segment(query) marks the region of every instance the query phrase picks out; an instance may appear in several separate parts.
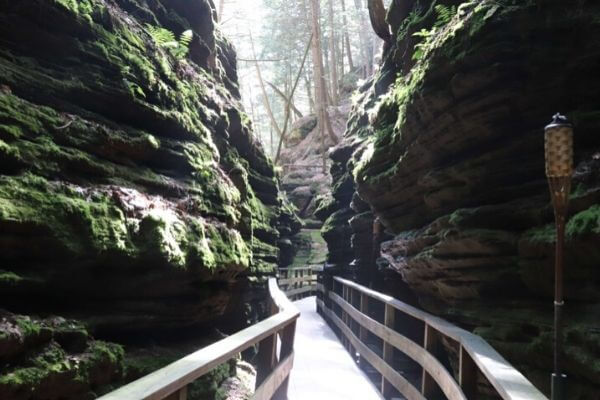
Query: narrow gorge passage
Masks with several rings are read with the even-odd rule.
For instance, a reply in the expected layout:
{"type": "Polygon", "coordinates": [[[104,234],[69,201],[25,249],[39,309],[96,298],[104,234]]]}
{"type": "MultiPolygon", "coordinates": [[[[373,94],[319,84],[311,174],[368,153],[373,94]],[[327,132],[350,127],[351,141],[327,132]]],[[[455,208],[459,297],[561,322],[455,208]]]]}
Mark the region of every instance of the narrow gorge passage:
{"type": "MultiPolygon", "coordinates": [[[[0,400],[95,400],[166,367],[189,354],[222,342],[273,317],[281,326],[266,337],[294,338],[295,311],[278,310],[269,284],[295,278],[296,271],[311,267],[320,281],[308,283],[322,302],[344,296],[340,278],[374,291],[380,299],[364,305],[358,289],[345,289],[345,305],[421,346],[470,399],[515,399],[498,390],[456,338],[447,338],[424,320],[446,321],[487,344],[547,397],[556,400],[600,400],[600,35],[600,3],[588,0],[93,0],[0,0],[0,400]],[[394,297],[407,309],[432,314],[421,319],[389,307],[394,297]]],[[[249,399],[278,361],[263,337],[192,381],[161,396],[200,400],[249,399]]],[[[443,394],[420,364],[372,332],[363,331],[340,305],[328,305],[390,371],[408,382],[415,398],[444,399],[443,394]]],[[[329,399],[335,396],[297,377],[313,375],[311,362],[338,378],[345,372],[299,355],[291,373],[289,398],[329,399]]],[[[391,399],[398,396],[378,371],[353,352],[348,358],[391,399]]],[[[328,329],[311,331],[298,322],[298,342],[307,349],[312,336],[332,338],[328,329]]],[[[297,306],[318,326],[313,297],[298,300],[297,306]]],[[[355,394],[371,387],[359,384],[355,394]]]]}

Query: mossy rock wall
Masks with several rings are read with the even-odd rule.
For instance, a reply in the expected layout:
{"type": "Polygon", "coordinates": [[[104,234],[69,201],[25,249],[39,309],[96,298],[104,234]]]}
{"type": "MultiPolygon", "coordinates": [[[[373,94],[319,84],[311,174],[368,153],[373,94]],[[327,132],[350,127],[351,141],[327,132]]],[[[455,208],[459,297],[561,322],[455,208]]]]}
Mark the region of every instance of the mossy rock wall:
{"type": "MultiPolygon", "coordinates": [[[[330,216],[324,227],[332,264],[347,265],[341,255],[353,250],[354,268],[378,271],[374,263],[361,262],[360,249],[369,236],[361,242],[341,238],[364,236],[365,218],[363,200],[393,238],[382,245],[379,266],[398,273],[417,296],[422,307],[479,333],[520,369],[541,389],[548,393],[552,361],[553,261],[553,215],[544,171],[543,128],[558,109],[574,122],[576,165],[567,232],[565,285],[566,289],[565,367],[569,378],[569,399],[595,399],[600,391],[600,338],[597,321],[600,314],[599,225],[599,174],[600,80],[597,73],[600,66],[600,7],[593,2],[529,1],[476,1],[468,2],[419,0],[412,2],[394,1],[388,14],[395,40],[385,45],[382,65],[373,80],[357,94],[344,142],[333,155],[334,200],[323,213],[330,216]],[[458,13],[427,40],[412,34],[425,28],[430,33],[436,20],[435,5],[457,5],[458,13]]],[[[403,297],[401,290],[390,292],[397,297],[403,297]]]]}
{"type": "Polygon", "coordinates": [[[0,0],[0,247],[0,307],[19,314],[60,315],[80,320],[96,336],[118,340],[166,334],[226,320],[239,327],[257,317],[256,310],[242,314],[244,303],[262,301],[261,282],[276,270],[279,254],[278,241],[298,229],[292,210],[281,198],[273,165],[253,136],[249,120],[240,105],[234,49],[215,27],[214,3],[209,0],[38,0],[16,1],[0,0]],[[189,29],[194,35],[183,58],[151,35],[152,27],[168,29],[176,38],[189,29]]]}

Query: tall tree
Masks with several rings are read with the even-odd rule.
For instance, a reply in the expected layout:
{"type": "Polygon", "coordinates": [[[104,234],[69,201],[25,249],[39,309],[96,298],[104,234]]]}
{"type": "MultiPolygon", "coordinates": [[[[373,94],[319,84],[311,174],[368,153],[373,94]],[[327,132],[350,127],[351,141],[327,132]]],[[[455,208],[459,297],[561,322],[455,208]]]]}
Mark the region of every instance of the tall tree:
{"type": "Polygon", "coordinates": [[[348,59],[348,63],[350,71],[354,71],[354,63],[352,54],[352,50],[350,42],[350,38],[348,32],[348,25],[346,11],[345,0],[341,0],[342,11],[343,23],[344,28],[343,29],[344,43],[346,47],[346,55],[348,59]]]}
{"type": "Polygon", "coordinates": [[[354,2],[360,25],[359,33],[359,37],[364,66],[365,68],[365,77],[369,77],[372,73],[373,55],[373,49],[370,34],[370,30],[367,23],[364,11],[361,0],[354,0],[354,2]]]}
{"type": "Polygon", "coordinates": [[[251,31],[249,35],[251,45],[251,49],[257,76],[261,89],[263,96],[263,102],[268,114],[271,121],[272,126],[280,137],[282,136],[282,132],[278,125],[273,113],[270,103],[268,95],[266,91],[265,85],[257,57],[253,39],[251,31]]]}
{"type": "Polygon", "coordinates": [[[222,21],[223,18],[222,18],[224,10],[224,6],[225,0],[219,0],[218,17],[219,21],[222,21]]]}
{"type": "Polygon", "coordinates": [[[312,49],[314,75],[315,79],[315,93],[318,127],[321,138],[321,145],[323,168],[323,172],[326,172],[326,157],[325,134],[325,130],[327,130],[332,142],[337,145],[338,140],[331,128],[326,106],[327,102],[326,86],[325,81],[323,63],[323,53],[321,44],[320,19],[320,11],[319,0],[311,0],[311,18],[313,34],[312,49]]]}
{"type": "Polygon", "coordinates": [[[300,80],[304,67],[313,39],[313,35],[311,34],[305,50],[300,68],[294,81],[293,86],[291,90],[289,98],[286,105],[284,126],[282,135],[280,139],[275,160],[277,162],[280,156],[283,142],[285,141],[285,137],[287,132],[288,124],[291,112],[290,110],[291,102],[300,80]]]}
{"type": "Polygon", "coordinates": [[[387,42],[391,39],[391,36],[389,26],[385,20],[386,16],[386,10],[384,5],[383,0],[368,0],[368,9],[371,23],[376,34],[382,39],[387,42]]]}
{"type": "Polygon", "coordinates": [[[336,52],[336,39],[335,32],[334,17],[333,0],[328,0],[329,12],[329,21],[330,29],[329,42],[330,64],[331,86],[332,103],[337,106],[339,99],[339,84],[337,68],[338,68],[338,60],[336,52]]]}

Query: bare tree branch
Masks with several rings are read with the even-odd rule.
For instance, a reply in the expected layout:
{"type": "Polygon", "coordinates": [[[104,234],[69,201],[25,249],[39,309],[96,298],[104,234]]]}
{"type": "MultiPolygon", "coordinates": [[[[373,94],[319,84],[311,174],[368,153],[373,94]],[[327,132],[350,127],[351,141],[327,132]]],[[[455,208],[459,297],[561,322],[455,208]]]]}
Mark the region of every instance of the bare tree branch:
{"type": "Polygon", "coordinates": [[[287,103],[284,126],[283,134],[281,135],[275,160],[275,163],[277,163],[279,159],[283,142],[285,138],[286,133],[290,115],[290,108],[291,100],[293,97],[301,77],[308,54],[311,47],[311,43],[314,37],[313,34],[311,34],[304,53],[301,65],[297,74],[295,80],[294,84],[290,93],[289,101],[287,103]]]}
{"type": "MultiPolygon", "coordinates": [[[[276,121],[272,111],[261,72],[258,62],[254,62],[255,67],[257,74],[258,79],[260,84],[263,96],[263,101],[268,114],[272,124],[279,136],[282,137],[282,132],[276,121]]],[[[252,54],[254,59],[257,59],[256,55],[253,38],[251,32],[249,32],[252,54]]]]}
{"type": "Polygon", "coordinates": [[[289,98],[278,88],[272,83],[268,81],[266,81],[267,85],[269,85],[275,92],[278,95],[283,99],[286,105],[289,101],[292,111],[300,118],[304,117],[303,116],[303,115],[297,108],[294,104],[291,98],[289,98]]]}

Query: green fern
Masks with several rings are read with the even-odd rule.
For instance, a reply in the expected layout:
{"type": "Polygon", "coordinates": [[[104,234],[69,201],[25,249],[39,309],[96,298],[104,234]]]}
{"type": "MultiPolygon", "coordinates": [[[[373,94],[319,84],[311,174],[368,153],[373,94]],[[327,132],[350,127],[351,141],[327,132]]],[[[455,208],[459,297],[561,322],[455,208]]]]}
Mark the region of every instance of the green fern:
{"type": "Polygon", "coordinates": [[[437,14],[437,18],[434,27],[441,27],[448,24],[457,13],[457,6],[447,6],[439,4],[434,7],[437,14]]]}
{"type": "Polygon", "coordinates": [[[165,48],[175,57],[178,59],[183,59],[188,53],[190,44],[193,38],[193,34],[192,30],[186,30],[180,35],[179,40],[176,40],[175,35],[172,31],[161,27],[157,27],[149,24],[146,24],[145,26],[150,35],[158,46],[165,48]]]}
{"type": "Polygon", "coordinates": [[[179,41],[180,46],[186,47],[190,47],[189,46],[193,38],[193,34],[192,30],[187,30],[183,32],[182,32],[180,36],[179,41]]]}
{"type": "Polygon", "coordinates": [[[421,38],[421,41],[414,46],[414,51],[412,57],[413,60],[417,61],[423,58],[427,53],[433,42],[434,37],[440,32],[441,28],[448,24],[457,13],[457,6],[447,6],[440,4],[434,6],[437,15],[436,20],[433,26],[430,30],[426,29],[422,29],[419,31],[412,34],[412,36],[421,38]]]}
{"type": "Polygon", "coordinates": [[[172,52],[175,57],[179,59],[186,57],[189,51],[189,46],[193,38],[193,34],[192,30],[185,30],[180,36],[178,43],[178,45],[172,52]]]}

